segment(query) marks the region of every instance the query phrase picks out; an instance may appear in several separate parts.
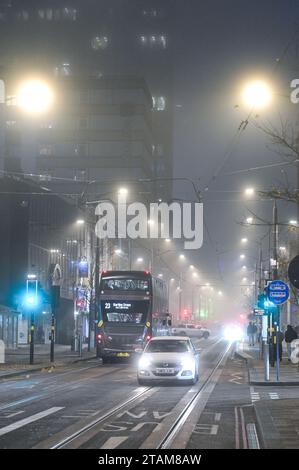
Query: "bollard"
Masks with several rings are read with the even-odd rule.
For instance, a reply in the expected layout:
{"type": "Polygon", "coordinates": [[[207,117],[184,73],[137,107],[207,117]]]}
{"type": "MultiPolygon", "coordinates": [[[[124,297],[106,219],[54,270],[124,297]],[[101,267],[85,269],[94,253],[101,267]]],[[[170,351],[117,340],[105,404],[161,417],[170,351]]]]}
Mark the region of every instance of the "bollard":
{"type": "Polygon", "coordinates": [[[5,344],[3,340],[0,340],[0,364],[3,363],[1,364],[5,363],[5,344]]]}

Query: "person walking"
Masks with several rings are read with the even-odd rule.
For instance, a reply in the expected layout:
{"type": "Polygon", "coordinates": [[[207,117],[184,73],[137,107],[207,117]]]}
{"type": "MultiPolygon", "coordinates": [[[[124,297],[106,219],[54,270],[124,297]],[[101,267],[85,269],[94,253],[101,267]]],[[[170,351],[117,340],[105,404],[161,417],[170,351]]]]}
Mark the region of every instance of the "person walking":
{"type": "Polygon", "coordinates": [[[298,336],[295,330],[291,325],[287,325],[287,328],[285,332],[284,337],[287,347],[287,351],[288,359],[289,363],[291,360],[291,355],[292,351],[291,346],[292,341],[298,338],[298,336]]]}
{"type": "Polygon", "coordinates": [[[247,334],[249,341],[249,346],[254,346],[255,340],[255,334],[257,330],[256,326],[250,321],[247,328],[247,334]]]}

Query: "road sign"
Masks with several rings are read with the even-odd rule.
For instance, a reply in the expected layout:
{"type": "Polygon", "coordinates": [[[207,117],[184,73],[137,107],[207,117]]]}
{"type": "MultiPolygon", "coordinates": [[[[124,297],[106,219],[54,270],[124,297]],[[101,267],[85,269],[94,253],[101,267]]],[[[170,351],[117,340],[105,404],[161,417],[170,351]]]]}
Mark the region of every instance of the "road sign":
{"type": "Polygon", "coordinates": [[[289,297],[289,289],[288,285],[284,282],[280,280],[275,280],[270,283],[267,288],[267,294],[269,301],[274,303],[276,305],[280,305],[287,301],[289,297]]]}
{"type": "Polygon", "coordinates": [[[291,283],[295,288],[299,289],[299,255],[298,255],[294,258],[293,258],[289,264],[288,271],[288,276],[291,283]]]}

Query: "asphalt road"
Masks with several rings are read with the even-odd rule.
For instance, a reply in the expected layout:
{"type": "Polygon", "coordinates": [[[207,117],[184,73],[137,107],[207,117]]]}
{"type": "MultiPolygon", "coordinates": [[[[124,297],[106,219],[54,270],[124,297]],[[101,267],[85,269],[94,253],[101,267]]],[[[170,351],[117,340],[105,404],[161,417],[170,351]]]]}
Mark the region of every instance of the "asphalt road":
{"type": "MultiPolygon", "coordinates": [[[[0,448],[48,448],[55,447],[65,439],[106,415],[105,419],[101,420],[89,430],[63,445],[68,448],[155,448],[188,403],[204,385],[228,346],[226,342],[216,337],[205,340],[194,340],[195,347],[200,348],[200,380],[195,386],[177,385],[161,385],[153,387],[139,387],[136,380],[136,370],[134,364],[123,363],[103,366],[98,360],[92,360],[82,364],[73,365],[51,373],[43,372],[0,381],[0,448]],[[120,405],[131,399],[121,410],[120,405]]],[[[196,409],[204,411],[208,399],[218,381],[220,369],[210,382],[208,388],[197,399],[196,409]]],[[[183,441],[186,448],[197,444],[187,429],[183,429],[183,441]]],[[[194,417],[200,418],[200,414],[193,413],[194,417]]],[[[177,445],[174,440],[173,447],[177,445]]]]}

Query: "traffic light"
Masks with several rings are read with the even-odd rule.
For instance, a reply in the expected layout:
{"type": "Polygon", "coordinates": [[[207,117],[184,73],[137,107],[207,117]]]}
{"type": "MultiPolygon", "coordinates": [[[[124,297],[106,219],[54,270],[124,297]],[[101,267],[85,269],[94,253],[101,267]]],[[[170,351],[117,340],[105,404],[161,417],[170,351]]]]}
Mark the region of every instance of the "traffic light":
{"type": "Polygon", "coordinates": [[[40,301],[38,293],[38,282],[35,276],[33,275],[29,275],[26,281],[26,293],[25,295],[23,304],[25,308],[30,309],[35,309],[39,306],[40,301]]]}
{"type": "Polygon", "coordinates": [[[265,312],[265,314],[275,314],[277,310],[277,308],[275,304],[269,300],[266,294],[264,292],[263,294],[259,294],[258,297],[257,305],[258,309],[264,310],[265,312]]]}

